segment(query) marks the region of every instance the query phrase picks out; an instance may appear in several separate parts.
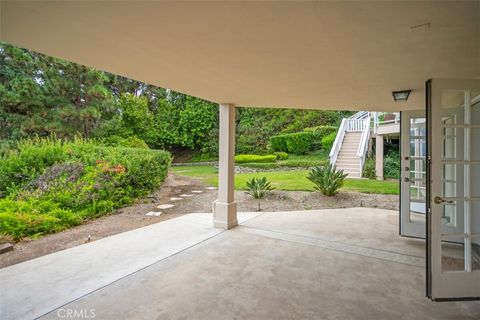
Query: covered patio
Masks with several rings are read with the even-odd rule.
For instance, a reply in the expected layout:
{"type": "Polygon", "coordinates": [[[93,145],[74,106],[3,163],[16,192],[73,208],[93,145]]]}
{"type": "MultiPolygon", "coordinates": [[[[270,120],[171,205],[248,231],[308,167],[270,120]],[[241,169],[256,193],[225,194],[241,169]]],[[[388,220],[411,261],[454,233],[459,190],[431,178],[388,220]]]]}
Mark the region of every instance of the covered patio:
{"type": "Polygon", "coordinates": [[[61,318],[74,311],[90,315],[92,311],[97,319],[181,319],[375,319],[379,318],[460,319],[477,319],[480,312],[480,304],[476,302],[432,303],[426,299],[419,299],[424,290],[424,241],[398,237],[398,213],[393,211],[363,208],[289,212],[239,213],[239,227],[226,231],[211,227],[211,214],[191,214],[144,228],[121,234],[5,268],[0,271],[2,286],[2,319],[27,319],[31,318],[54,319],[61,318]]]}
{"type": "MultiPolygon", "coordinates": [[[[480,125],[480,113],[469,112],[480,93],[480,9],[478,1],[352,2],[201,2],[99,2],[1,1],[0,39],[19,46],[216,102],[220,105],[219,192],[211,214],[194,214],[57,253],[1,270],[2,292],[2,318],[57,318],[69,310],[94,310],[97,317],[104,319],[139,318],[257,319],[274,318],[346,319],[407,318],[434,319],[478,319],[480,304],[476,301],[435,304],[424,297],[427,281],[427,296],[433,299],[479,298],[480,272],[472,261],[472,246],[480,240],[479,211],[469,203],[480,199],[473,177],[480,171],[469,171],[472,164],[478,164],[478,154],[467,150],[464,158],[449,159],[456,165],[468,168],[458,181],[458,197],[449,197],[442,189],[443,142],[423,135],[428,142],[432,176],[421,177],[432,193],[424,199],[427,209],[421,227],[428,241],[399,237],[399,212],[361,208],[306,212],[238,214],[234,197],[235,108],[244,106],[317,109],[422,112],[423,125],[430,124],[435,139],[443,139],[444,110],[456,111],[459,115],[448,125],[465,131],[465,143],[459,140],[454,146],[475,145],[473,133],[480,125]],[[453,239],[461,244],[465,257],[461,270],[450,273],[442,271],[442,244],[453,239]],[[453,226],[458,229],[444,239],[442,210],[456,201],[464,201],[470,205],[458,208],[462,220],[453,226]],[[409,100],[395,103],[391,92],[410,89],[409,100]],[[432,79],[468,79],[462,82],[437,81],[432,79]],[[461,95],[441,95],[453,89],[461,95]],[[132,246],[126,253],[118,243],[132,246]],[[426,107],[435,112],[424,116],[426,107]],[[142,251],[142,245],[157,253],[142,251]]],[[[402,181],[410,177],[409,168],[402,163],[402,181]]],[[[401,137],[410,139],[404,130],[401,137]]]]}

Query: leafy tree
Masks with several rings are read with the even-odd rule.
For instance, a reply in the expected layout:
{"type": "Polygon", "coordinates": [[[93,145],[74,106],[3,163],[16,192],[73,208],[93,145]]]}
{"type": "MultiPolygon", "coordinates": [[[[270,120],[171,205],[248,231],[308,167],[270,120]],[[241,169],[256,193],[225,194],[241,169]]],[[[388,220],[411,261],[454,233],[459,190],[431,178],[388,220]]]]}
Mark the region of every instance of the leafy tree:
{"type": "Polygon", "coordinates": [[[154,115],[148,108],[148,100],[144,97],[139,97],[129,94],[124,94],[120,97],[119,106],[121,111],[122,119],[121,129],[122,133],[125,137],[132,136],[137,136],[148,142],[146,143],[152,142],[152,135],[154,115]]]}
{"type": "MultiPolygon", "coordinates": [[[[6,43],[0,43],[0,154],[4,153],[20,139],[36,136],[54,136],[70,139],[78,135],[87,138],[106,138],[110,136],[118,136],[124,138],[134,136],[143,140],[152,148],[163,148],[173,150],[193,150],[205,154],[216,155],[218,151],[218,108],[216,104],[207,101],[141,82],[16,47],[6,43]]],[[[323,125],[337,125],[343,116],[349,113],[329,111],[258,108],[237,108],[237,153],[267,153],[270,137],[278,134],[299,132],[308,127],[323,125]]]]}
{"type": "Polygon", "coordinates": [[[113,111],[113,101],[110,91],[104,86],[108,79],[105,73],[97,70],[51,57],[45,56],[28,50],[22,49],[3,43],[0,47],[0,120],[6,124],[1,133],[2,138],[17,139],[35,135],[46,136],[54,134],[60,137],[71,136],[79,133],[87,137],[91,136],[92,131],[99,125],[102,116],[106,116],[113,111]],[[12,133],[8,133],[12,127],[16,129],[12,133]]]}
{"type": "Polygon", "coordinates": [[[209,131],[213,129],[218,121],[218,110],[216,105],[214,104],[194,97],[186,96],[184,108],[179,112],[179,137],[181,146],[193,149],[205,147],[208,143],[207,139],[209,131]]]}

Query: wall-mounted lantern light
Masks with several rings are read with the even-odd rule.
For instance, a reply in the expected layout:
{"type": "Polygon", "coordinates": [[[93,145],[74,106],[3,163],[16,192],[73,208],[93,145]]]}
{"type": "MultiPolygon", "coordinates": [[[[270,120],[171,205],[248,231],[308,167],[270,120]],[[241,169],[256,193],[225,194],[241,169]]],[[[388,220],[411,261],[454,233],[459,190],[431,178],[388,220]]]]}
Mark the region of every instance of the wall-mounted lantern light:
{"type": "Polygon", "coordinates": [[[401,91],[393,91],[392,94],[395,102],[403,101],[407,101],[410,93],[411,93],[411,90],[403,90],[401,91]]]}

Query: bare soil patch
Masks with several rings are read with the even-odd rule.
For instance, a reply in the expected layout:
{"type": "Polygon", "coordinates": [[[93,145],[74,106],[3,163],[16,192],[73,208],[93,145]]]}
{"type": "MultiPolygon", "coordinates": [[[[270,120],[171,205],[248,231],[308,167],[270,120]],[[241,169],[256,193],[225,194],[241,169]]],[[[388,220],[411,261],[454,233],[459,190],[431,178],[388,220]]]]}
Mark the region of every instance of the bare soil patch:
{"type": "MultiPolygon", "coordinates": [[[[0,268],[15,264],[51,253],[86,243],[89,238],[93,241],[126,231],[135,229],[190,213],[197,213],[212,212],[212,202],[217,198],[217,191],[208,189],[198,180],[170,174],[161,188],[146,198],[140,200],[134,205],[120,209],[109,215],[90,221],[68,230],[33,240],[25,240],[14,244],[14,250],[0,255],[0,268]],[[155,208],[161,203],[169,203],[176,204],[173,208],[162,210],[162,216],[145,216],[148,211],[161,211],[155,208]],[[171,197],[178,197],[183,194],[194,194],[176,202],[169,201],[171,197]],[[190,193],[194,190],[201,190],[203,193],[190,193]]],[[[333,197],[327,197],[315,192],[283,191],[275,190],[261,201],[261,210],[266,211],[285,211],[356,207],[368,207],[398,210],[399,206],[399,197],[395,195],[388,195],[366,194],[355,192],[342,192],[333,197]]],[[[236,191],[235,195],[239,211],[257,211],[259,202],[242,191],[236,191]]]]}

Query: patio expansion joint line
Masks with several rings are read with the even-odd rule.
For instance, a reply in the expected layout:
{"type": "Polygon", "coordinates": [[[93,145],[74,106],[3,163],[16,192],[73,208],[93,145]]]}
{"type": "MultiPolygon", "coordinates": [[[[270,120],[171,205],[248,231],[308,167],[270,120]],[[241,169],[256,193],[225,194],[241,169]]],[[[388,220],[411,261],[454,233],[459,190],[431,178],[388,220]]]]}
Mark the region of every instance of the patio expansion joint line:
{"type": "Polygon", "coordinates": [[[180,254],[203,243],[230,230],[223,230],[218,233],[202,240],[177,252],[173,253],[168,256],[153,262],[152,263],[141,268],[135,271],[125,275],[113,281],[91,291],[80,296],[50,310],[34,318],[35,320],[39,319],[60,308],[62,308],[87,296],[103,289],[124,279],[131,276],[136,274],[161,262],[175,256],[180,254]]]}
{"type": "Polygon", "coordinates": [[[249,226],[240,226],[239,231],[242,232],[242,229],[246,233],[261,237],[265,237],[278,240],[315,246],[330,250],[381,260],[402,264],[415,267],[423,268],[425,263],[425,258],[419,256],[400,253],[387,250],[373,248],[343,243],[343,242],[327,240],[315,237],[303,235],[298,235],[280,231],[257,228],[249,226]],[[303,241],[300,239],[307,239],[307,241],[303,241]]]}
{"type": "Polygon", "coordinates": [[[381,249],[377,249],[365,246],[355,245],[351,244],[347,244],[341,241],[329,240],[313,236],[305,235],[297,235],[287,232],[276,230],[266,229],[255,227],[243,225],[241,225],[241,227],[246,228],[269,232],[282,234],[286,235],[299,237],[306,238],[314,240],[318,240],[327,242],[346,245],[360,248],[373,250],[380,251],[387,253],[396,254],[415,258],[424,259],[426,259],[422,256],[414,255],[410,254],[400,253],[393,251],[381,249]]]}
{"type": "Polygon", "coordinates": [[[238,226],[242,226],[243,228],[243,223],[245,223],[255,219],[259,217],[264,215],[267,212],[264,212],[260,213],[252,217],[248,218],[240,223],[240,221],[238,225],[238,226]]]}

